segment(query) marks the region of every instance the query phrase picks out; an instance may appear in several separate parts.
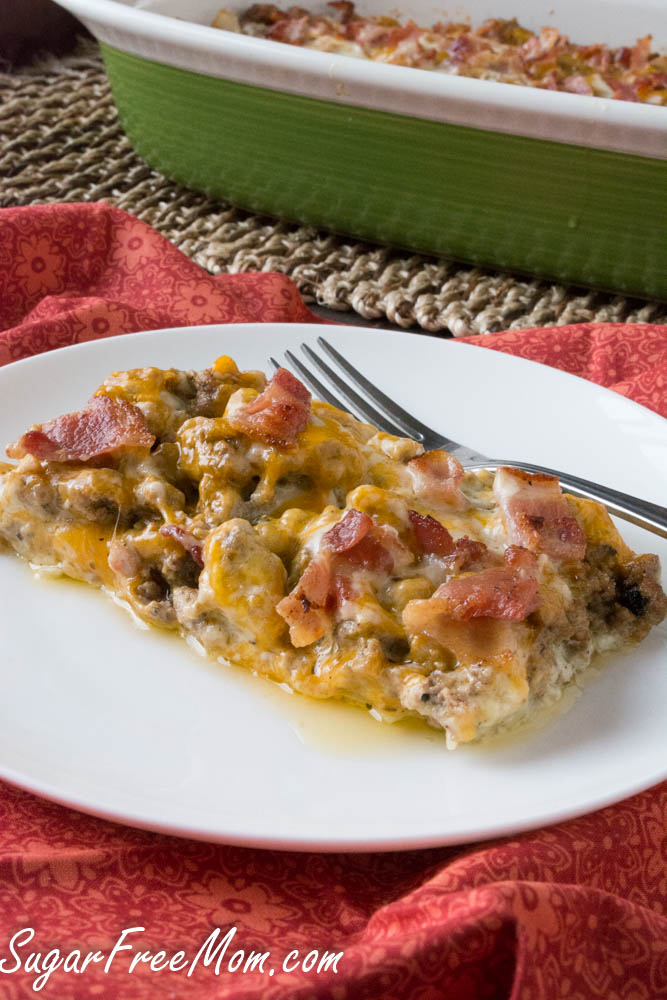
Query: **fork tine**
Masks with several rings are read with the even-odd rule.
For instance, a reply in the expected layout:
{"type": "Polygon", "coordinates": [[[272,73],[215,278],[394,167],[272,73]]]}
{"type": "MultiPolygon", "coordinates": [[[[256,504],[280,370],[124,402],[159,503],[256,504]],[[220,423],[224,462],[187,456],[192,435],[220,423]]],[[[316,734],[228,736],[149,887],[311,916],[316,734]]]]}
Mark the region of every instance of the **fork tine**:
{"type": "MultiPolygon", "coordinates": [[[[348,408],[335,396],[308,370],[296,356],[287,350],[285,355],[290,365],[295,369],[310,388],[317,396],[337,408],[349,412],[348,408]]],[[[272,363],[276,363],[271,359],[272,363]]]]}
{"type": "Polygon", "coordinates": [[[318,339],[319,345],[346,373],[356,384],[362,388],[384,413],[398,424],[402,431],[412,437],[419,439],[424,438],[425,425],[418,420],[392,400],[372,383],[360,372],[326,340],[321,335],[318,339]]]}
{"type": "Polygon", "coordinates": [[[364,419],[390,434],[396,436],[401,436],[405,433],[401,429],[391,422],[357,393],[306,344],[302,342],[301,349],[308,358],[327,378],[340,392],[354,410],[362,415],[364,419]]]}

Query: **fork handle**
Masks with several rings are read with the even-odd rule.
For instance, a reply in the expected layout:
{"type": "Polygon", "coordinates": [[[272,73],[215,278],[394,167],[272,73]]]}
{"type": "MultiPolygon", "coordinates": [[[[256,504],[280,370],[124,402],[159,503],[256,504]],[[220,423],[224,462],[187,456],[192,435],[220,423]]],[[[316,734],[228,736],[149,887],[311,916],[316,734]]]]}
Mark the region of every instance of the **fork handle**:
{"type": "Polygon", "coordinates": [[[575,495],[601,502],[605,505],[610,513],[663,537],[667,538],[667,508],[566,473],[528,463],[509,461],[489,461],[472,464],[466,463],[465,469],[486,469],[492,472],[500,466],[513,466],[529,472],[542,473],[557,477],[564,486],[575,495]]]}

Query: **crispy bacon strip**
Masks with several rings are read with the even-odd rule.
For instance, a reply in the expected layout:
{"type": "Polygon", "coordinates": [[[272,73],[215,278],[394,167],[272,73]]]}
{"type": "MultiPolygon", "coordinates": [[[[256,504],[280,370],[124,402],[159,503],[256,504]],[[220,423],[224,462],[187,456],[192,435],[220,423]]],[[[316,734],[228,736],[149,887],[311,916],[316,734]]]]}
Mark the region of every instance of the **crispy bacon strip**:
{"type": "Polygon", "coordinates": [[[374,533],[370,533],[344,554],[344,561],[355,568],[381,572],[390,573],[394,565],[394,559],[390,550],[385,546],[381,537],[374,533]]]}
{"type": "Polygon", "coordinates": [[[530,550],[521,546],[511,545],[504,551],[504,560],[507,565],[515,569],[521,570],[530,575],[536,575],[538,564],[537,556],[530,550]]]}
{"type": "Polygon", "coordinates": [[[192,534],[182,527],[178,525],[169,524],[163,525],[160,529],[160,534],[164,536],[173,538],[176,541],[189,553],[196,564],[203,568],[204,564],[202,546],[192,534]]]}
{"type": "Polygon", "coordinates": [[[259,3],[253,5],[240,16],[240,22],[243,27],[248,23],[258,23],[268,25],[272,25],[288,16],[274,4],[259,3]]]}
{"type": "Polygon", "coordinates": [[[392,571],[395,563],[403,561],[409,553],[394,529],[386,525],[376,525],[368,514],[351,508],[343,517],[323,538],[323,547],[336,554],[338,561],[353,567],[388,573],[392,571]]]}
{"type": "Polygon", "coordinates": [[[458,510],[466,510],[469,506],[469,502],[462,492],[460,487],[464,474],[464,470],[460,462],[454,456],[443,450],[432,450],[407,462],[407,468],[412,477],[416,494],[435,503],[444,503],[458,510]]]}
{"type": "Polygon", "coordinates": [[[563,81],[563,89],[571,93],[587,95],[593,95],[594,93],[593,89],[585,77],[580,74],[572,74],[563,81]]]}
{"type": "Polygon", "coordinates": [[[467,576],[461,576],[440,586],[431,599],[439,603],[439,612],[455,620],[464,621],[476,617],[488,617],[510,621],[522,621],[540,605],[537,581],[534,577],[527,576],[507,565],[485,569],[467,576]]]}
{"type": "Polygon", "coordinates": [[[350,509],[323,537],[323,545],[327,548],[336,553],[348,552],[356,546],[366,537],[373,527],[373,521],[369,515],[356,509],[350,509]]]}
{"type": "Polygon", "coordinates": [[[330,0],[328,6],[333,8],[339,12],[340,22],[343,24],[347,24],[355,15],[354,3],[349,0],[330,0]]]}
{"type": "Polygon", "coordinates": [[[441,585],[430,599],[409,602],[404,611],[403,620],[408,631],[428,631],[434,621],[442,618],[464,621],[480,617],[512,622],[521,622],[541,604],[535,572],[538,561],[531,562],[529,553],[524,557],[508,549],[505,554],[505,565],[492,567],[456,578],[441,585]]]}
{"type": "MultiPolygon", "coordinates": [[[[413,510],[408,510],[408,517],[414,531],[417,546],[422,554],[433,554],[441,558],[444,566],[449,573],[459,573],[471,567],[491,560],[491,555],[485,544],[464,536],[455,541],[447,529],[438,521],[429,515],[422,515],[413,510]]],[[[474,568],[485,568],[478,565],[474,568]]]]}
{"type": "Polygon", "coordinates": [[[648,35],[638,40],[635,45],[630,51],[630,56],[629,60],[630,68],[634,70],[643,69],[648,62],[651,52],[652,35],[648,35]]]}
{"type": "Polygon", "coordinates": [[[68,462],[73,461],[85,462],[132,448],[150,448],[155,440],[146,423],[140,408],[123,400],[115,400],[105,396],[93,396],[84,410],[67,414],[33,427],[7,448],[7,454],[13,458],[21,458],[29,454],[42,461],[68,462]]]}
{"type": "Polygon", "coordinates": [[[365,569],[381,573],[391,573],[395,564],[414,557],[403,544],[394,529],[386,525],[377,525],[369,515],[352,508],[323,536],[321,550],[311,561],[291,593],[277,605],[277,610],[290,627],[290,639],[295,647],[307,645],[321,638],[330,628],[343,603],[354,598],[356,591],[353,575],[355,570],[365,569]]]}
{"type": "Polygon", "coordinates": [[[454,542],[454,551],[444,559],[445,568],[451,573],[459,573],[472,568],[485,568],[484,564],[495,559],[484,543],[471,539],[466,535],[454,542]]]}
{"type": "Polygon", "coordinates": [[[531,474],[515,468],[501,467],[496,473],[494,484],[494,493],[502,514],[510,541],[538,553],[543,553],[558,561],[578,561],[584,558],[586,550],[586,537],[561,491],[558,479],[544,474],[531,474]]]}
{"type": "Polygon", "coordinates": [[[289,626],[291,643],[296,647],[309,645],[327,633],[346,601],[353,600],[357,592],[352,578],[344,573],[337,572],[328,553],[324,552],[314,558],[305,570],[294,589],[275,608],[289,626]]]}
{"type": "Polygon", "coordinates": [[[306,39],[306,31],[308,24],[308,15],[293,19],[291,18],[284,18],[274,23],[266,35],[270,39],[276,41],[294,44],[302,44],[306,39]]]}
{"type": "Polygon", "coordinates": [[[417,545],[422,554],[433,554],[439,556],[448,556],[455,552],[455,543],[449,531],[436,519],[429,515],[423,515],[411,509],[408,512],[408,518],[413,529],[417,545]]]}
{"type": "Polygon", "coordinates": [[[269,444],[285,447],[295,442],[308,423],[310,408],[311,394],[303,384],[284,368],[279,368],[269,382],[264,391],[250,402],[240,407],[228,417],[231,426],[269,444]]]}
{"type": "Polygon", "coordinates": [[[345,602],[354,600],[357,593],[357,589],[352,578],[348,575],[341,573],[334,572],[331,577],[329,592],[327,599],[327,608],[330,612],[335,613],[339,611],[341,607],[345,602]]]}
{"type": "Polygon", "coordinates": [[[331,617],[326,608],[331,583],[330,570],[327,560],[317,557],[311,561],[293,590],[276,605],[277,613],[288,623],[292,645],[298,648],[308,645],[325,635],[331,625],[331,617]]]}
{"type": "Polygon", "coordinates": [[[327,603],[331,581],[331,572],[328,560],[315,558],[310,563],[299,580],[298,588],[301,595],[313,606],[324,608],[327,603]]]}
{"type": "Polygon", "coordinates": [[[567,43],[565,37],[560,35],[557,29],[553,27],[543,27],[537,36],[530,37],[521,47],[523,59],[527,62],[535,61],[547,54],[552,52],[558,45],[567,43]]]}

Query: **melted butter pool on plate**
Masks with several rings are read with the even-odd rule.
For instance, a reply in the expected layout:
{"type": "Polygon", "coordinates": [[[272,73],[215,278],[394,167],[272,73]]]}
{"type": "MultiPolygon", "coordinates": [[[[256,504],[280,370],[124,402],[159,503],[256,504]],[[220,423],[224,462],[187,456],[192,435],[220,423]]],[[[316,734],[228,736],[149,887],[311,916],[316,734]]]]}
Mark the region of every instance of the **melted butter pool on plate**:
{"type": "MultiPolygon", "coordinates": [[[[178,632],[150,626],[134,614],[124,601],[113,599],[125,621],[132,621],[135,630],[143,633],[151,644],[168,643],[172,652],[177,641],[181,653],[192,660],[192,669],[207,669],[223,674],[227,682],[244,688],[248,695],[269,704],[273,716],[282,720],[295,739],[309,749],[323,755],[337,757],[392,758],[436,753],[444,758],[451,753],[446,747],[445,734],[414,718],[385,721],[362,706],[341,701],[313,699],[294,692],[285,684],[279,684],[233,663],[209,657],[199,643],[190,636],[182,637],[178,632]]],[[[501,753],[541,733],[569,711],[587,686],[613,658],[613,654],[597,655],[592,665],[564,689],[560,697],[531,709],[529,717],[522,717],[481,741],[459,747],[456,752],[483,756],[501,753]]],[[[30,566],[35,579],[51,588],[55,585],[77,590],[76,598],[106,603],[110,594],[60,574],[51,567],[30,566]]]]}
{"type": "Polygon", "coordinates": [[[422,752],[427,745],[430,750],[447,754],[444,734],[434,730],[418,720],[408,719],[386,722],[374,718],[370,712],[359,706],[342,702],[319,702],[300,695],[288,696],[289,704],[284,703],[280,706],[293,733],[308,748],[327,755],[344,756],[404,755],[409,752],[422,752]]]}

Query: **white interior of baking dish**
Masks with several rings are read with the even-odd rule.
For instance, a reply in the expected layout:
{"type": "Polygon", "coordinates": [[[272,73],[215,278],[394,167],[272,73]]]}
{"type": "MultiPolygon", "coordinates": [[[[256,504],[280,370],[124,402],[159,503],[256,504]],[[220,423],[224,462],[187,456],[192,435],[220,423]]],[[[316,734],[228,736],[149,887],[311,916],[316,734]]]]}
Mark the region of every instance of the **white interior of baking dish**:
{"type": "MultiPolygon", "coordinates": [[[[655,158],[667,158],[667,108],[472,79],[315,51],[215,29],[208,26],[220,7],[237,12],[250,4],[239,0],[57,0],[84,21],[97,38],[128,53],[195,72],[295,94],[416,117],[655,158]]],[[[638,38],[651,33],[656,50],[667,48],[667,23],[664,0],[563,0],[551,4],[526,0],[472,0],[465,4],[434,4],[421,0],[396,7],[383,0],[358,0],[359,13],[393,13],[426,25],[441,19],[469,20],[475,26],[488,17],[515,17],[525,26],[536,31],[543,25],[553,25],[579,43],[633,44],[638,38]]],[[[324,11],[327,5],[318,0],[313,9],[324,11]]]]}

